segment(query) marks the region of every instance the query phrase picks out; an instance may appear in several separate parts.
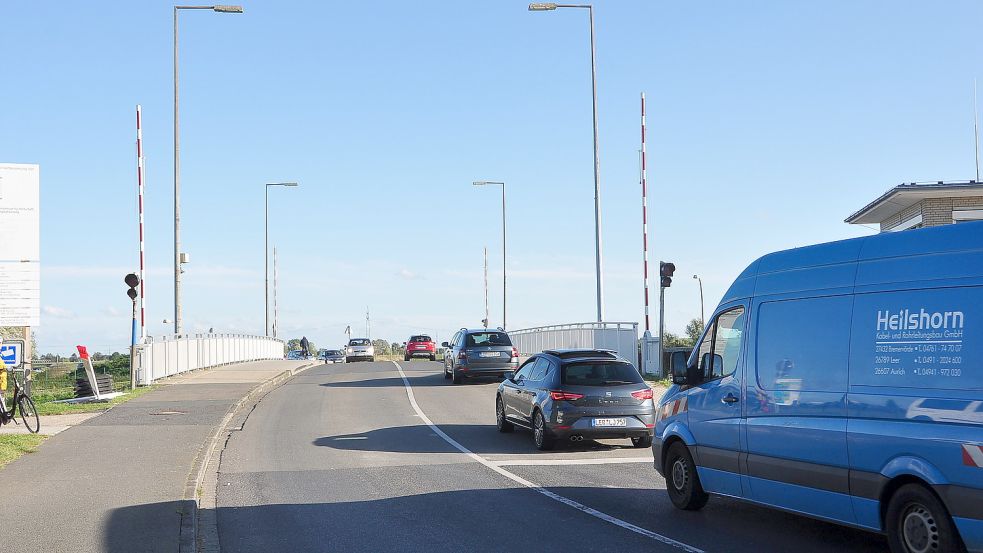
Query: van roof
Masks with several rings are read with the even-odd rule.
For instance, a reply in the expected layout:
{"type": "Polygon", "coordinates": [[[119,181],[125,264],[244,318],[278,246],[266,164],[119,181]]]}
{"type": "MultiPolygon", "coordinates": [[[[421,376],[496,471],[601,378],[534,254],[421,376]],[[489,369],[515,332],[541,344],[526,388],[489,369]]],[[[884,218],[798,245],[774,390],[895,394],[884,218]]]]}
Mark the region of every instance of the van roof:
{"type": "Polygon", "coordinates": [[[979,221],[897,232],[885,232],[875,235],[808,246],[771,253],[752,262],[736,279],[720,302],[725,303],[746,297],[798,292],[852,288],[856,286],[957,278],[980,277],[983,273],[983,221],[979,221]],[[927,256],[922,263],[912,263],[909,258],[927,256]]]}

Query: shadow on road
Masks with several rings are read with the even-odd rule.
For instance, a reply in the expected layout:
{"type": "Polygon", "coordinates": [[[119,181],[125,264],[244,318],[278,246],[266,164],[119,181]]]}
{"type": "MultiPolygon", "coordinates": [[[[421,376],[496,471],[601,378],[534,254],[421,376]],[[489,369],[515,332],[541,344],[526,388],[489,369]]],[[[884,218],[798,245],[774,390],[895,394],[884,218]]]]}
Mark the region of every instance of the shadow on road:
{"type": "MultiPolygon", "coordinates": [[[[373,378],[361,380],[327,382],[319,385],[331,388],[364,388],[405,387],[402,379],[398,377],[388,377],[386,378],[373,378]]],[[[450,381],[445,379],[439,374],[430,374],[415,376],[408,375],[407,380],[412,387],[449,387],[453,386],[450,381]]],[[[463,385],[492,385],[496,386],[501,382],[501,378],[478,378],[465,380],[463,385]]]]}
{"type": "MultiPolygon", "coordinates": [[[[412,552],[477,552],[526,551],[570,553],[602,550],[668,552],[679,550],[579,512],[525,488],[458,490],[395,496],[401,492],[397,486],[384,497],[336,502],[332,497],[313,497],[305,503],[279,503],[241,507],[218,507],[217,516],[221,549],[228,552],[319,551],[369,552],[389,551],[412,552]]],[[[702,512],[678,512],[663,499],[664,490],[557,487],[549,491],[585,503],[607,514],[710,552],[794,551],[798,553],[871,553],[885,550],[884,538],[873,534],[732,501],[714,499],[702,512]]],[[[112,553],[176,551],[177,538],[150,540],[139,529],[152,527],[164,511],[174,512],[175,502],[129,506],[112,511],[103,530],[104,551],[112,553]]]]}
{"type": "MultiPolygon", "coordinates": [[[[499,433],[494,425],[464,424],[439,424],[440,429],[472,451],[479,454],[506,454],[551,453],[597,451],[610,451],[624,449],[635,449],[627,439],[620,443],[603,443],[590,440],[579,442],[560,441],[552,452],[541,452],[535,449],[531,432],[518,428],[512,433],[499,433]]],[[[357,434],[344,434],[321,437],[314,441],[313,445],[345,450],[372,451],[402,453],[444,453],[455,450],[426,425],[381,428],[357,434]]]]}

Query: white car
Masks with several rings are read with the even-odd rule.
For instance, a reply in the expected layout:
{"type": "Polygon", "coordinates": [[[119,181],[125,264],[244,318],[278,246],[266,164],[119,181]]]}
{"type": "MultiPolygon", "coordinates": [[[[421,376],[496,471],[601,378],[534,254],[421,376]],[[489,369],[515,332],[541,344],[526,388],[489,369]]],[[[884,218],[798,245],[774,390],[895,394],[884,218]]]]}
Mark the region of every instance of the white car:
{"type": "Polygon", "coordinates": [[[374,361],[374,348],[368,338],[351,338],[345,349],[345,358],[346,362],[361,361],[374,361]]]}

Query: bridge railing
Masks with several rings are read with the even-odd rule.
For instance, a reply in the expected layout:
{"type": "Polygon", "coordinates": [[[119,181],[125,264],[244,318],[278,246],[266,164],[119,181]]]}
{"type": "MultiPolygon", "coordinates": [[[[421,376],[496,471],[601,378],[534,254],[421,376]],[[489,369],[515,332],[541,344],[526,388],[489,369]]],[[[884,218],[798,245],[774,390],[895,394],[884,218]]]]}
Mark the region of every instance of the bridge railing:
{"type": "Polygon", "coordinates": [[[148,385],[161,378],[193,370],[227,364],[259,360],[282,359],[284,355],[284,342],[279,339],[263,336],[209,333],[191,335],[156,337],[148,337],[145,343],[138,345],[136,349],[136,358],[137,382],[141,385],[148,385]]]}
{"type": "Polygon", "coordinates": [[[509,331],[509,336],[523,358],[548,349],[606,349],[614,351],[620,356],[638,366],[639,362],[638,345],[638,323],[630,322],[587,322],[552,325],[509,331]]]}

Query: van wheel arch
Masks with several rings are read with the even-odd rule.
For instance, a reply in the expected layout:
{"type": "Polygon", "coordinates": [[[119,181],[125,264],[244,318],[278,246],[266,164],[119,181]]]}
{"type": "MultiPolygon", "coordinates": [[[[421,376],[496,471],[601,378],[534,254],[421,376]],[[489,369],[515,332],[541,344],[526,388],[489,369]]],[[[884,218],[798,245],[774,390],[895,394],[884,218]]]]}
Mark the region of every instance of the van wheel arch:
{"type": "MultiPolygon", "coordinates": [[[[673,435],[665,440],[662,445],[660,455],[659,466],[663,468],[663,471],[665,471],[665,464],[667,453],[674,443],[684,441],[678,436],[673,435]]],[[[684,446],[686,445],[684,442],[684,446]]]]}
{"type": "Polygon", "coordinates": [[[909,484],[914,484],[919,485],[925,488],[931,493],[941,502],[941,499],[930,484],[924,480],[916,476],[910,475],[901,475],[890,480],[884,487],[880,494],[879,503],[879,510],[881,531],[886,531],[886,518],[888,506],[894,494],[902,487],[909,484]]]}

